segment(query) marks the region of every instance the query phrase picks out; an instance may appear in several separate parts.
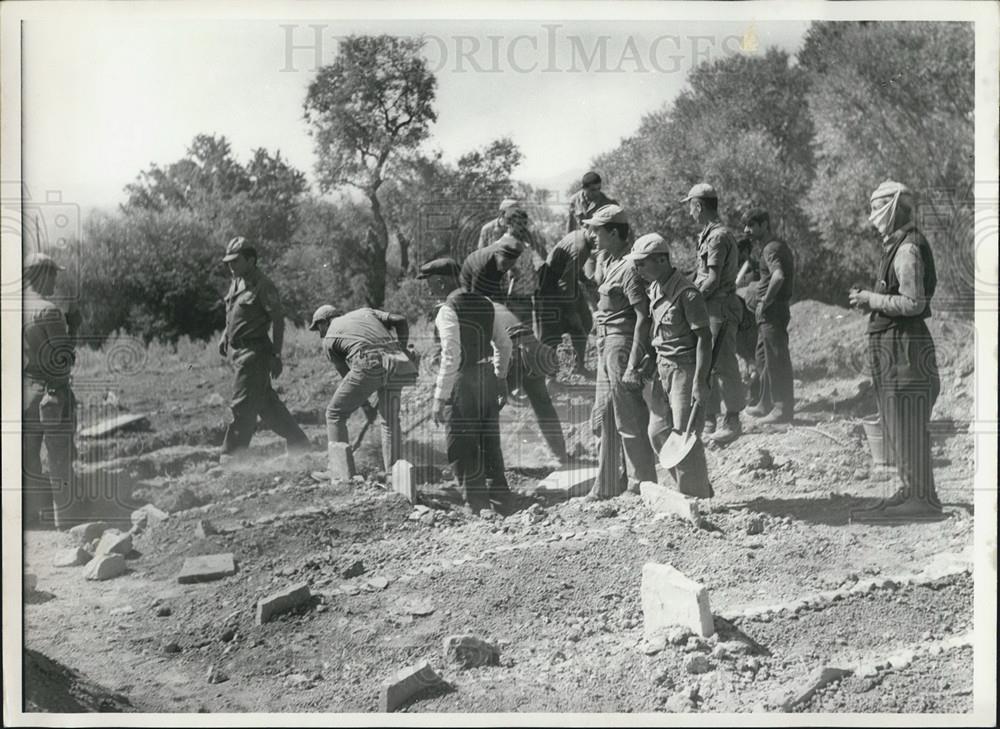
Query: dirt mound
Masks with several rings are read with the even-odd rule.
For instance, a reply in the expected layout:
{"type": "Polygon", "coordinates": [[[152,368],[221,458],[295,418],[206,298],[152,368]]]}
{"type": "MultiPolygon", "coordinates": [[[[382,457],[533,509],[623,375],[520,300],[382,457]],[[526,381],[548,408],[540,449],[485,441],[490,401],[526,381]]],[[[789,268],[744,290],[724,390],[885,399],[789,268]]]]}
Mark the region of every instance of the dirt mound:
{"type": "Polygon", "coordinates": [[[25,712],[47,712],[68,713],[91,712],[133,712],[137,710],[126,697],[112,692],[86,679],[80,674],[34,650],[25,649],[23,662],[24,708],[25,712]]]}

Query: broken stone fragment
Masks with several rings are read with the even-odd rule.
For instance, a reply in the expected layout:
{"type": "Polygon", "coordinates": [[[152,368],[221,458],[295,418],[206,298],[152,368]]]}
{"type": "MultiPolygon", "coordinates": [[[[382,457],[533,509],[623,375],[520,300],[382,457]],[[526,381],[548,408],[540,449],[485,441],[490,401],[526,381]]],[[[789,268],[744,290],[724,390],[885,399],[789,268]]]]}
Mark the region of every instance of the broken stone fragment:
{"type": "Polygon", "coordinates": [[[75,538],[80,546],[84,547],[90,545],[95,539],[99,539],[104,532],[111,527],[107,523],[98,521],[81,524],[73,527],[69,530],[69,534],[75,538]]]}
{"type": "Polygon", "coordinates": [[[426,660],[416,665],[401,670],[391,679],[383,684],[380,697],[380,712],[392,712],[421,692],[427,689],[441,684],[442,680],[426,660]]]}
{"type": "Polygon", "coordinates": [[[114,578],[122,574],[126,571],[125,557],[117,553],[108,554],[95,556],[86,566],[84,574],[85,578],[89,580],[96,580],[100,581],[114,578]]]}
{"type": "Polygon", "coordinates": [[[71,547],[56,554],[53,560],[53,566],[60,568],[78,566],[86,564],[92,559],[91,554],[79,547],[71,547]]]}
{"type": "Polygon", "coordinates": [[[452,635],[445,638],[443,642],[445,658],[448,662],[457,663],[463,668],[471,668],[483,666],[494,666],[499,665],[500,652],[496,646],[470,634],[463,635],[452,635]]]}
{"type": "Polygon", "coordinates": [[[312,597],[307,583],[299,583],[281,592],[273,594],[258,601],[256,620],[258,626],[268,622],[281,613],[287,612],[307,602],[312,597]]]}
{"type": "Polygon", "coordinates": [[[95,550],[95,556],[101,556],[111,554],[119,554],[123,556],[129,554],[132,550],[133,546],[131,533],[122,533],[114,529],[109,529],[103,533],[95,550]]]}
{"type": "Polygon", "coordinates": [[[685,671],[690,674],[703,674],[712,671],[712,666],[707,657],[701,654],[692,654],[684,662],[685,671]]]}
{"type": "Polygon", "coordinates": [[[187,558],[184,563],[180,572],[177,577],[177,583],[186,584],[211,581],[233,575],[237,572],[233,553],[221,553],[223,554],[206,555],[187,558]]]}

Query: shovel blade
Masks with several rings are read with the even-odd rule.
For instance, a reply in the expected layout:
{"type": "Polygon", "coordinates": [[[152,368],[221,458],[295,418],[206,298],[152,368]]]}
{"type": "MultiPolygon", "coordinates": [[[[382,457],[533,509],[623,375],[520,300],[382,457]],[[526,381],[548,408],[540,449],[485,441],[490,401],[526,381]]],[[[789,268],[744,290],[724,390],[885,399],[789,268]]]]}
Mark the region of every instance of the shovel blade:
{"type": "Polygon", "coordinates": [[[668,437],[666,441],[661,448],[659,455],[659,462],[666,469],[675,468],[691,451],[697,439],[697,435],[693,433],[686,434],[678,431],[673,431],[668,437]]]}

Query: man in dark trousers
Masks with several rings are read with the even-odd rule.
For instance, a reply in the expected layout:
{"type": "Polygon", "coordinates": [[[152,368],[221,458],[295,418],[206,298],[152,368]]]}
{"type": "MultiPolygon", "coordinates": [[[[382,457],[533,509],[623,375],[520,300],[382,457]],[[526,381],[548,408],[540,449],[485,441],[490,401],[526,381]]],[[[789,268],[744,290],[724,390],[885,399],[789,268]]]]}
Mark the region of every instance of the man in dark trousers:
{"type": "Polygon", "coordinates": [[[426,279],[431,293],[443,302],[434,321],[441,344],[441,359],[434,391],[433,419],[436,425],[444,425],[446,429],[447,453],[454,475],[463,491],[466,504],[473,513],[490,508],[490,495],[486,488],[487,464],[502,461],[499,427],[499,412],[507,400],[506,376],[511,356],[511,341],[506,331],[497,323],[492,302],[484,296],[463,289],[459,283],[459,266],[452,258],[438,258],[420,267],[418,278],[426,279]]]}
{"type": "Polygon", "coordinates": [[[591,216],[597,209],[606,205],[617,204],[616,200],[612,199],[602,192],[602,177],[595,171],[589,171],[583,176],[580,189],[570,198],[567,232],[571,232],[583,227],[583,221],[591,216]]]}
{"type": "Polygon", "coordinates": [[[656,481],[655,456],[648,435],[649,413],[643,394],[644,383],[640,366],[649,353],[649,302],[644,284],[631,261],[624,257],[629,251],[629,225],[624,210],[616,205],[608,205],[597,210],[584,224],[593,228],[599,250],[595,267],[595,281],[598,285],[599,299],[596,313],[598,362],[596,389],[591,421],[593,431],[600,436],[598,475],[587,498],[591,500],[605,499],[620,495],[626,489],[638,494],[641,481],[656,481]]]}
{"type": "Polygon", "coordinates": [[[323,351],[335,366],[342,378],[326,409],[328,443],[349,443],[347,424],[352,413],[360,407],[365,407],[373,393],[379,394],[377,410],[382,422],[382,450],[385,469],[389,470],[400,457],[401,433],[399,417],[402,389],[416,383],[418,370],[407,351],[409,328],[405,317],[366,307],[341,315],[333,305],[324,305],[315,310],[309,329],[318,332],[323,341],[323,351]]]}
{"type": "Polygon", "coordinates": [[[226,326],[218,346],[220,355],[229,359],[236,371],[231,408],[234,419],[227,428],[222,447],[222,456],[229,456],[248,447],[256,428],[258,414],[269,428],[285,439],[289,453],[306,452],[310,447],[309,441],[271,385],[271,379],[280,376],[283,366],[281,357],[284,329],[284,312],[276,286],[257,268],[257,251],[242,237],[235,237],[228,244],[223,261],[228,264],[233,280],[226,296],[226,326]],[[269,330],[273,330],[273,341],[269,335],[269,330]]]}
{"type": "Polygon", "coordinates": [[[903,486],[897,493],[871,508],[852,512],[852,521],[931,520],[940,518],[942,510],[934,484],[930,438],[928,427],[933,406],[940,392],[935,346],[926,324],[937,282],[934,258],[928,242],[916,227],[916,205],[912,192],[902,183],[886,180],[871,195],[869,219],[882,237],[882,253],[875,277],[874,290],[851,289],[849,296],[851,305],[870,315],[867,331],[870,369],[882,421],[885,443],[892,452],[903,486]]]}
{"type": "Polygon", "coordinates": [[[759,419],[758,423],[788,423],[792,421],[794,409],[794,396],[793,373],[789,349],[788,330],[790,319],[790,304],[794,288],[795,269],[793,252],[787,243],[773,236],[768,212],[761,208],[753,208],[744,217],[745,232],[761,250],[758,262],[759,275],[755,311],[758,334],[756,353],[757,370],[760,374],[760,394],[756,403],[746,410],[747,414],[759,419]]]}
{"type": "MultiPolygon", "coordinates": [[[[639,237],[627,258],[634,262],[639,274],[649,285],[652,345],[656,353],[658,378],[654,382],[651,395],[649,434],[654,447],[659,451],[673,430],[685,431],[694,403],[704,403],[707,394],[712,343],[707,308],[699,290],[672,265],[668,243],[656,232],[639,237]]],[[[671,472],[680,492],[693,497],[710,498],[715,494],[708,475],[704,446],[699,437],[690,452],[671,472]]],[[[695,416],[694,431],[698,432],[703,413],[695,416]]]]}
{"type": "Polygon", "coordinates": [[[585,361],[588,338],[593,326],[592,314],[587,300],[585,267],[592,256],[596,239],[592,230],[585,226],[569,233],[560,240],[549,254],[544,268],[539,295],[539,317],[542,342],[552,347],[558,347],[564,333],[569,334],[575,352],[577,373],[585,374],[585,361]]]}
{"type": "Polygon", "coordinates": [[[694,185],[682,202],[687,202],[689,215],[702,227],[698,244],[697,271],[694,282],[705,299],[708,310],[713,338],[723,330],[714,377],[717,384],[710,390],[705,427],[706,438],[720,444],[732,442],[742,433],[740,414],[745,404],[742,381],[736,356],[737,331],[742,317],[742,305],[735,293],[737,276],[739,272],[739,256],[735,236],[719,219],[717,190],[706,182],[694,185]],[[722,425],[716,429],[716,418],[720,411],[720,399],[724,414],[722,425]],[[724,321],[728,323],[723,332],[724,321]]]}
{"type": "Polygon", "coordinates": [[[74,509],[73,468],[75,418],[73,410],[75,400],[70,386],[71,373],[75,362],[74,340],[70,334],[64,314],[51,300],[59,271],[64,270],[46,253],[31,254],[25,262],[22,319],[23,359],[22,422],[23,517],[25,526],[53,525],[60,529],[70,528],[74,509]],[[45,445],[49,474],[43,473],[40,450],[45,445]]]}

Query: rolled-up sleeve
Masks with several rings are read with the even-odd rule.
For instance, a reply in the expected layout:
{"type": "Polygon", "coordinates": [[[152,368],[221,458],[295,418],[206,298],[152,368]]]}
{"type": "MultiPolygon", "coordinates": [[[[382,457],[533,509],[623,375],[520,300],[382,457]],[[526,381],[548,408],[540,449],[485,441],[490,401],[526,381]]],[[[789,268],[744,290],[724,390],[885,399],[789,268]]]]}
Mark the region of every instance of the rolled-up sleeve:
{"type": "Polygon", "coordinates": [[[923,262],[917,246],[907,242],[898,249],[893,262],[893,270],[899,282],[899,294],[871,294],[869,304],[872,309],[892,316],[916,316],[924,310],[927,302],[923,286],[924,274],[923,262]]]}
{"type": "Polygon", "coordinates": [[[507,376],[512,355],[513,345],[503,321],[501,317],[494,316],[492,336],[494,348],[494,353],[493,362],[496,375],[498,379],[505,380],[507,376]]]}
{"type": "Polygon", "coordinates": [[[441,343],[441,358],[434,393],[435,400],[448,400],[452,392],[458,373],[461,355],[461,348],[459,322],[454,310],[451,306],[445,305],[440,307],[435,320],[435,324],[441,343]]]}

